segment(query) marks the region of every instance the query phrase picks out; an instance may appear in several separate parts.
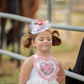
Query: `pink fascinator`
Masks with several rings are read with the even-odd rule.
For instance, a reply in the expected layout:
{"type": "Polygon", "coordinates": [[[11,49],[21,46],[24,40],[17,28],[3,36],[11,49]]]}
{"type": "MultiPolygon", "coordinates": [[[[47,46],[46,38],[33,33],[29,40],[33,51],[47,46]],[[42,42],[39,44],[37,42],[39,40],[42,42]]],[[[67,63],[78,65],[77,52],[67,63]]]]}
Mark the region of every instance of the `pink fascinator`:
{"type": "Polygon", "coordinates": [[[30,33],[33,34],[37,34],[46,30],[51,29],[51,27],[48,21],[44,21],[43,23],[42,19],[38,19],[40,20],[35,20],[29,25],[30,29],[30,33]]]}

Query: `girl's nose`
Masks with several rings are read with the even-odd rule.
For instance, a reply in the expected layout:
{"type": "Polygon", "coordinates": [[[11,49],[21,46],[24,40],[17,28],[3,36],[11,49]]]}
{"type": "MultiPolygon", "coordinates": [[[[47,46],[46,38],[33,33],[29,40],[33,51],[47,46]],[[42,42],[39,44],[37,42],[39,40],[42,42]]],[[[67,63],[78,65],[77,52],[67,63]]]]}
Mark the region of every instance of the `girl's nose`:
{"type": "Polygon", "coordinates": [[[46,38],[44,41],[44,42],[48,42],[46,38]]]}

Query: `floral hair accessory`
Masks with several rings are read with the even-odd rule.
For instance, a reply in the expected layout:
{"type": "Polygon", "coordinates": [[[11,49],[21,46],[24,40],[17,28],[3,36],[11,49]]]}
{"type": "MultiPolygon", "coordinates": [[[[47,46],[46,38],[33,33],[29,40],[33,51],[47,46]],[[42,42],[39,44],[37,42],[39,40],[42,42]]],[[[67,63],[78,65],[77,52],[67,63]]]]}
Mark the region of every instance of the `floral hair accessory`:
{"type": "Polygon", "coordinates": [[[34,20],[30,25],[30,33],[35,34],[37,34],[46,30],[51,29],[51,27],[49,23],[49,21],[44,21],[43,23],[42,19],[38,19],[40,20],[34,20]]]}

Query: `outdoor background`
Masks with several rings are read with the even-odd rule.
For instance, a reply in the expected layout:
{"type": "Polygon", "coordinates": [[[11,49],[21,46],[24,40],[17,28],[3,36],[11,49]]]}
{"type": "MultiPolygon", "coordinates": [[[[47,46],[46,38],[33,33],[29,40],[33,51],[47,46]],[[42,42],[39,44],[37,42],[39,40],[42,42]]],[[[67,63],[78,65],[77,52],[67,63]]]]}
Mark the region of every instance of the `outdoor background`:
{"type": "MultiPolygon", "coordinates": [[[[65,70],[69,70],[67,69],[69,68],[73,69],[74,65],[75,65],[78,54],[82,40],[84,36],[84,33],[82,32],[73,31],[59,30],[58,28],[58,30],[60,34],[60,38],[62,39],[62,43],[61,45],[56,47],[52,47],[51,51],[50,51],[52,56],[59,60],[60,61],[62,65],[65,70]]],[[[55,24],[66,25],[70,25],[84,27],[84,1],[82,0],[72,0],[74,1],[72,5],[71,12],[69,13],[69,9],[67,8],[67,4],[68,4],[66,0],[58,2],[55,1],[57,0],[51,0],[52,2],[52,11],[51,22],[55,24]],[[69,23],[67,20],[68,16],[68,12],[70,15],[69,23]],[[76,2],[77,1],[79,2],[76,2]]],[[[12,62],[8,61],[10,60],[10,57],[4,55],[3,54],[2,59],[3,57],[2,62],[0,66],[0,84],[18,84],[20,70],[21,68],[21,66],[19,67],[16,66],[16,61],[12,62]]],[[[40,3],[39,8],[36,13],[35,19],[43,18],[41,19],[45,20],[47,19],[47,7],[46,0],[40,0],[40,3]]],[[[24,51],[23,46],[21,46],[21,54],[24,56],[28,56],[29,54],[29,50],[24,51]]],[[[9,29],[11,25],[9,18],[6,25],[6,30],[10,30],[9,29]]],[[[6,49],[9,51],[11,51],[12,47],[11,45],[6,49]]],[[[25,26],[24,33],[26,33],[27,29],[28,31],[28,27],[26,26],[25,26]]],[[[17,42],[16,44],[16,51],[17,49],[17,42]]],[[[23,61],[20,62],[23,63],[23,61]]]]}

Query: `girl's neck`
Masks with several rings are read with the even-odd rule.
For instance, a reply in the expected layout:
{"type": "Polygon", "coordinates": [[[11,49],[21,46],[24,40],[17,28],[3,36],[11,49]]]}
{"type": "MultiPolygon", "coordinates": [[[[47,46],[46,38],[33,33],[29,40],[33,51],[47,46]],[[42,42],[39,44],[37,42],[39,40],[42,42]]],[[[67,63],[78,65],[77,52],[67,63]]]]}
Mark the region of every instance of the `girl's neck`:
{"type": "Polygon", "coordinates": [[[43,53],[39,52],[37,52],[35,53],[39,56],[47,57],[45,58],[49,57],[49,52],[46,53],[42,52],[43,53]]]}

